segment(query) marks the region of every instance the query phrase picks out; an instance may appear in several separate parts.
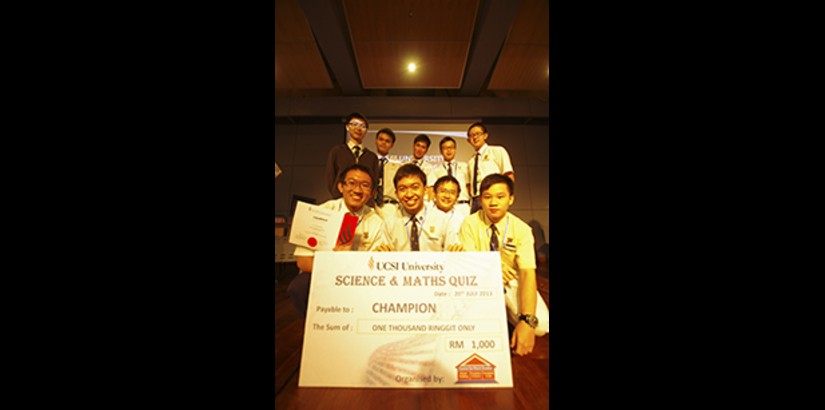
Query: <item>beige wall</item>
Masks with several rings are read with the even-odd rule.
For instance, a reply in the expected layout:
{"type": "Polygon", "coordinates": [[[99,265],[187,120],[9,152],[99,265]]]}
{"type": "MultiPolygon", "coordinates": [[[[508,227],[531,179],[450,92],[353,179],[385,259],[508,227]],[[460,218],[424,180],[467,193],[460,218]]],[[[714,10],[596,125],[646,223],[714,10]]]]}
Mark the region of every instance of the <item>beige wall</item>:
{"type": "MultiPolygon", "coordinates": [[[[275,126],[275,159],[283,172],[276,181],[275,204],[277,214],[288,215],[293,195],[315,198],[319,204],[330,198],[325,186],[324,171],[327,153],[332,146],[343,142],[343,128],[341,124],[292,124],[275,126]]],[[[502,145],[509,151],[516,175],[515,192],[516,199],[510,211],[526,222],[537,220],[544,230],[545,238],[549,238],[549,125],[508,125],[486,124],[489,132],[488,145],[502,145]]],[[[374,135],[370,134],[365,140],[365,145],[374,151],[374,135]]],[[[438,155],[437,139],[428,151],[428,155],[438,155]]],[[[458,149],[463,152],[473,149],[467,144],[459,144],[458,149]]]]}

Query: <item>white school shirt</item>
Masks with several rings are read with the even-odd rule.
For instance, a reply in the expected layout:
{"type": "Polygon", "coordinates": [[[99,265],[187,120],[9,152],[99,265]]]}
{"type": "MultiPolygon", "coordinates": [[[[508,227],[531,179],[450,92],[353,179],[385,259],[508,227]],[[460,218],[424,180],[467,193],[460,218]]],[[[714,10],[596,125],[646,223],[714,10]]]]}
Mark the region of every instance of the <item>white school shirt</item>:
{"type": "MultiPolygon", "coordinates": [[[[460,189],[461,191],[457,199],[469,201],[471,197],[466,188],[467,184],[471,182],[469,169],[467,163],[456,161],[452,161],[453,171],[453,177],[458,180],[460,189]]],[[[428,186],[434,187],[435,182],[442,177],[448,175],[446,167],[447,163],[445,162],[440,165],[431,168],[427,177],[428,186]]]]}
{"type": "MultiPolygon", "coordinates": [[[[478,152],[480,159],[478,167],[478,174],[476,184],[476,196],[480,195],[480,186],[483,179],[488,175],[496,173],[504,174],[508,172],[513,172],[513,168],[507,150],[501,146],[492,146],[485,143],[478,152]]],[[[473,155],[468,162],[468,171],[469,173],[468,182],[472,191],[472,176],[476,154],[473,155]]],[[[473,191],[468,194],[473,197],[473,191]]]]}
{"type": "MultiPolygon", "coordinates": [[[[448,230],[450,230],[450,221],[446,214],[429,204],[425,203],[421,210],[415,215],[419,234],[419,251],[444,251],[447,246],[454,243],[459,243],[457,236],[455,242],[448,242],[448,230]]],[[[384,213],[384,220],[387,225],[387,232],[394,247],[395,251],[411,251],[410,238],[412,224],[410,220],[411,215],[404,210],[403,206],[399,205],[395,212],[391,215],[384,213]]]]}

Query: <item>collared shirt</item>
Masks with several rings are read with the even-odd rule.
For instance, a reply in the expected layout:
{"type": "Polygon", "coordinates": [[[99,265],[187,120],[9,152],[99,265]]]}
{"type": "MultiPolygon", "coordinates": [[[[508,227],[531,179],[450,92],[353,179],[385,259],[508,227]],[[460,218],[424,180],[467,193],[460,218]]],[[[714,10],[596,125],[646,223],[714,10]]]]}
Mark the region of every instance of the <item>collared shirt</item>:
{"type": "MultiPolygon", "coordinates": [[[[493,146],[485,143],[478,151],[480,158],[478,168],[478,174],[476,182],[476,196],[480,195],[480,186],[483,179],[488,175],[496,173],[504,174],[508,172],[513,172],[513,168],[507,150],[501,146],[493,146]]],[[[468,183],[472,185],[472,176],[475,160],[475,153],[468,162],[468,183]]],[[[471,185],[470,190],[474,189],[471,185]]],[[[473,192],[468,193],[472,196],[473,192]]]]}
{"type": "Polygon", "coordinates": [[[363,154],[364,152],[364,148],[363,144],[359,144],[356,142],[350,137],[349,139],[348,137],[347,145],[351,152],[352,152],[355,146],[359,147],[359,156],[363,154]]]}
{"type": "Polygon", "coordinates": [[[429,172],[432,167],[433,166],[424,159],[425,158],[417,159],[413,158],[413,159],[408,162],[408,163],[413,164],[417,166],[423,171],[424,171],[425,175],[429,172]]]}
{"type": "MultiPolygon", "coordinates": [[[[389,157],[385,156],[381,156],[380,154],[376,154],[378,159],[377,164],[378,162],[378,170],[380,170],[382,165],[382,162],[384,162],[384,166],[389,163],[392,162],[389,157]]],[[[376,178],[380,180],[381,179],[383,178],[383,175],[376,175],[376,178]]],[[[391,183],[393,181],[387,181],[391,183]]]]}
{"type": "MultiPolygon", "coordinates": [[[[458,200],[465,200],[469,201],[471,197],[466,188],[467,184],[471,183],[470,174],[467,164],[459,161],[452,161],[451,163],[453,167],[453,176],[458,180],[460,189],[461,191],[458,197],[458,200]]],[[[434,186],[435,182],[441,177],[448,175],[446,167],[447,163],[445,162],[440,165],[432,167],[427,176],[428,186],[434,186]]]]}
{"type": "MultiPolygon", "coordinates": [[[[395,191],[393,179],[397,170],[402,165],[402,162],[393,159],[387,156],[388,157],[382,157],[388,159],[384,165],[383,195],[386,204],[387,199],[397,201],[397,197],[395,191]]],[[[378,166],[380,169],[380,156],[379,158],[378,166]]]]}
{"type": "Polygon", "coordinates": [[[459,234],[460,228],[463,221],[467,216],[467,213],[455,206],[449,211],[445,212],[441,210],[435,205],[433,203],[432,209],[436,212],[443,213],[448,221],[447,224],[448,226],[446,236],[446,243],[449,244],[460,243],[459,234]]]}
{"type": "MultiPolygon", "coordinates": [[[[458,242],[457,235],[454,242],[448,242],[449,220],[446,215],[433,206],[426,204],[415,216],[418,225],[419,239],[419,251],[444,251],[447,246],[458,242]]],[[[384,219],[390,239],[396,251],[411,251],[410,238],[412,224],[410,220],[411,216],[400,204],[393,214],[384,212],[384,219]]]]}
{"type": "Polygon", "coordinates": [[[385,181],[384,176],[382,172],[385,165],[390,162],[389,158],[376,153],[378,159],[377,164],[377,168],[378,174],[374,176],[377,180],[376,187],[376,195],[380,192],[382,197],[381,200],[383,200],[384,193],[385,189],[385,181]]]}
{"type": "MultiPolygon", "coordinates": [[[[496,225],[497,235],[500,244],[498,248],[501,256],[502,274],[503,284],[513,279],[518,280],[520,269],[536,269],[535,257],[534,240],[531,227],[516,216],[508,212],[496,225]]],[[[483,209],[464,219],[459,231],[459,237],[465,251],[490,251],[491,230],[490,226],[492,222],[484,213],[483,209]]]]}
{"type": "MultiPolygon", "coordinates": [[[[343,144],[337,144],[331,148],[328,154],[324,171],[324,179],[326,183],[327,189],[333,199],[342,197],[341,192],[337,189],[337,185],[339,174],[343,169],[356,163],[355,157],[352,148],[357,145],[350,137],[347,143],[343,144]]],[[[360,156],[357,163],[371,170],[374,175],[377,171],[378,165],[376,154],[361,144],[360,156]]],[[[371,207],[372,199],[368,203],[371,207]]]]}
{"type": "MultiPolygon", "coordinates": [[[[390,243],[384,222],[374,210],[365,204],[360,210],[354,213],[359,219],[355,232],[353,240],[352,251],[371,251],[376,249],[380,245],[390,243]]],[[[338,198],[326,202],[320,205],[323,208],[332,210],[349,212],[343,198],[338,198]]],[[[294,256],[313,256],[315,251],[300,246],[296,246],[294,256]]]]}

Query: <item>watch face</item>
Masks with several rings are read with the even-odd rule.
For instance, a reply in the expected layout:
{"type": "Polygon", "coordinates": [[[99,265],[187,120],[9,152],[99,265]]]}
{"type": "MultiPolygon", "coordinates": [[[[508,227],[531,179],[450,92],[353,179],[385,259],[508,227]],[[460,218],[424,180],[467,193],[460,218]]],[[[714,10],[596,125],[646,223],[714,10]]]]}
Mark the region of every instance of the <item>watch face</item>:
{"type": "Polygon", "coordinates": [[[534,328],[537,327],[538,323],[538,319],[536,316],[532,315],[520,315],[520,320],[524,321],[530,326],[534,328]]]}

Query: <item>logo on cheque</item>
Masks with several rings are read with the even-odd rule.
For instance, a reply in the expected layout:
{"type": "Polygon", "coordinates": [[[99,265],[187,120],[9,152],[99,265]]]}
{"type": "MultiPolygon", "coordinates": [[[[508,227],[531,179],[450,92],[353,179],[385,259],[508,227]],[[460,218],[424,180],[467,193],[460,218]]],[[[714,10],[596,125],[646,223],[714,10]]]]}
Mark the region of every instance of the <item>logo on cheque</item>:
{"type": "Polygon", "coordinates": [[[403,260],[396,260],[392,259],[388,260],[384,259],[386,257],[381,257],[376,261],[371,255],[367,262],[367,265],[370,271],[384,271],[391,272],[400,271],[404,272],[427,271],[443,273],[445,267],[437,261],[420,263],[415,261],[411,262],[403,260]]]}
{"type": "Polygon", "coordinates": [[[456,384],[463,383],[497,383],[495,376],[495,365],[485,359],[477,354],[474,353],[456,366],[457,376],[456,384]]]}

